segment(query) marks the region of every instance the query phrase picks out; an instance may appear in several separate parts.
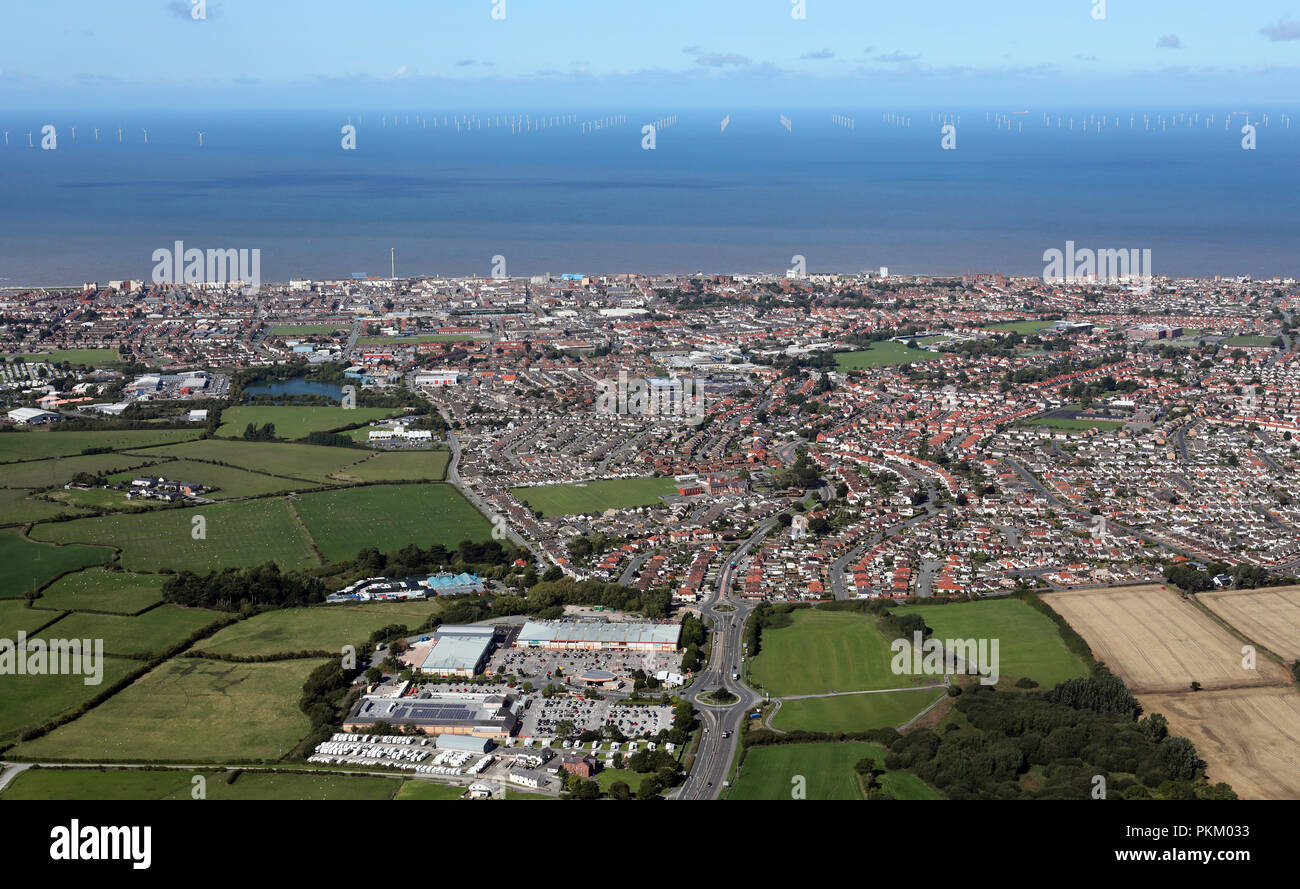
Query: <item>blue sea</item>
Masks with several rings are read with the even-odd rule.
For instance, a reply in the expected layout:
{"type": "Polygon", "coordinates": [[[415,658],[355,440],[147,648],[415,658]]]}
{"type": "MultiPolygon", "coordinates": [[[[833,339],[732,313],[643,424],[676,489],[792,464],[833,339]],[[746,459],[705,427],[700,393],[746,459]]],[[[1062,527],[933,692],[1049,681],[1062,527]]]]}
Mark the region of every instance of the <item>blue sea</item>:
{"type": "Polygon", "coordinates": [[[9,142],[0,148],[0,286],[149,278],[156,248],[260,248],[263,281],[389,274],[392,247],[398,275],[489,275],[499,254],[511,276],[552,273],[785,271],[800,254],[810,272],[850,272],[887,266],[892,273],[1043,274],[1043,251],[1054,248],[1151,249],[1155,275],[1300,275],[1300,128],[1282,108],[1251,112],[1259,147],[1243,151],[1240,113],[1225,130],[1225,109],[1041,109],[965,110],[938,117],[930,110],[836,110],[854,125],[834,123],[831,111],[735,111],[723,132],[722,113],[683,113],[656,134],[656,150],[642,149],[642,127],[666,112],[532,110],[530,121],[566,115],[577,122],[514,134],[497,123],[507,112],[478,111],[480,126],[456,130],[452,119],[474,113],[398,109],[331,113],[240,113],[84,112],[0,117],[9,142]],[[958,129],[956,150],[941,149],[941,125],[950,118],[958,129]],[[340,129],[349,121],[357,127],[357,150],[343,150],[340,129]],[[581,124],[622,113],[627,122],[582,132],[581,124]],[[40,150],[42,125],[56,126],[57,149],[40,150]],[[1105,114],[1105,129],[1082,123],[1105,114]],[[1195,127],[1176,116],[1200,114],[1195,127]]]}

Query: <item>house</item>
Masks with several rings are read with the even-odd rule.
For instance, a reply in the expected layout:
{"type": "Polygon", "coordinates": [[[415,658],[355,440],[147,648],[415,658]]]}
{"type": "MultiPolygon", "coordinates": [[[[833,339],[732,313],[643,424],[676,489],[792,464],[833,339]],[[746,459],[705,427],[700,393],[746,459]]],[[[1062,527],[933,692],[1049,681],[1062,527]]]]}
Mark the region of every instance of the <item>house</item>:
{"type": "Polygon", "coordinates": [[[597,760],[590,755],[565,754],[562,763],[562,769],[583,778],[592,778],[600,767],[597,760]]]}

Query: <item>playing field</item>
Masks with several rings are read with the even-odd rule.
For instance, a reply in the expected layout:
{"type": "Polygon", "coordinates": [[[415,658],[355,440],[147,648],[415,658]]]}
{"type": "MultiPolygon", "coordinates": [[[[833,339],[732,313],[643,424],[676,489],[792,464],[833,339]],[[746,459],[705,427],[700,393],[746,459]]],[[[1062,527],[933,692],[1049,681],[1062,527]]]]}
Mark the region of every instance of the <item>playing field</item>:
{"type": "Polygon", "coordinates": [[[150,574],[135,574],[98,568],[91,568],[64,576],[43,590],[35,605],[38,609],[72,610],[126,614],[134,614],[160,601],[162,587],[168,578],[164,575],[150,574]]]}
{"type": "Polygon", "coordinates": [[[374,546],[385,552],[394,551],[412,542],[426,548],[437,542],[451,549],[467,538],[477,541],[490,540],[492,525],[450,484],[415,484],[411,485],[378,485],[304,494],[293,504],[322,554],[331,561],[354,558],[361,549],[374,546]]]}
{"type": "Polygon", "coordinates": [[[24,539],[17,529],[0,530],[0,598],[20,597],[28,591],[37,589],[59,575],[81,568],[110,561],[111,551],[102,547],[74,546],[52,546],[24,539]]]}
{"type": "Polygon", "coordinates": [[[1042,596],[1087,641],[1096,657],[1124,679],[1133,691],[1151,693],[1184,691],[1196,680],[1204,689],[1279,684],[1289,679],[1281,667],[1261,656],[1253,669],[1244,668],[1240,642],[1193,605],[1162,585],[1150,585],[1055,592],[1042,596]]]}
{"type": "MultiPolygon", "coordinates": [[[[47,800],[66,801],[101,800],[189,800],[194,798],[195,776],[202,777],[203,800],[325,800],[376,801],[402,798],[397,794],[406,781],[400,777],[298,774],[287,772],[268,773],[255,771],[242,771],[231,785],[226,782],[230,771],[212,771],[70,768],[35,768],[24,771],[0,795],[3,800],[47,800]]],[[[465,788],[457,788],[459,796],[465,788]]]]}
{"type": "Polygon", "coordinates": [[[228,617],[213,611],[187,608],[173,605],[163,605],[136,616],[90,613],[75,613],[69,614],[41,631],[38,638],[91,639],[102,639],[106,654],[128,656],[160,655],[198,630],[228,617]]]}
{"type": "Polygon", "coordinates": [[[919,348],[908,348],[905,344],[891,341],[874,342],[866,349],[856,351],[835,353],[836,368],[842,372],[871,369],[887,366],[909,364],[937,360],[945,356],[940,353],[933,352],[919,348]]]}
{"type": "Polygon", "coordinates": [[[1300,658],[1300,586],[1281,587],[1201,593],[1197,599],[1248,638],[1282,657],[1289,663],[1300,658]]]}
{"type": "Polygon", "coordinates": [[[46,353],[25,353],[17,356],[23,360],[32,363],[60,364],[66,362],[75,365],[93,366],[114,363],[120,361],[120,355],[116,349],[67,349],[53,351],[46,353]]]}
{"type": "Polygon", "coordinates": [[[1047,689],[1067,679],[1087,675],[1087,668],[1081,660],[1069,651],[1051,619],[1018,599],[992,599],[979,601],[927,606],[905,606],[892,610],[899,615],[918,613],[934,631],[933,637],[943,639],[999,639],[999,671],[1002,677],[1029,677],[1047,689]]]}
{"type": "Polygon", "coordinates": [[[163,477],[173,481],[191,482],[201,484],[210,489],[201,494],[203,498],[220,500],[299,490],[305,486],[302,480],[285,478],[212,463],[188,460],[173,460],[154,464],[144,471],[138,470],[116,474],[109,477],[110,483],[129,486],[132,480],[140,476],[163,477]]]}
{"type": "Polygon", "coordinates": [[[106,656],[102,662],[102,672],[98,686],[85,684],[86,675],[5,675],[0,682],[0,741],[11,742],[20,730],[41,725],[82,704],[142,665],[140,661],[106,656]]]}
{"type": "Polygon", "coordinates": [[[259,428],[268,423],[274,424],[276,438],[288,440],[303,438],[312,432],[333,430],[359,423],[364,423],[402,413],[400,409],[382,408],[345,408],[337,405],[285,406],[261,405],[242,405],[222,410],[222,424],[216,433],[222,437],[241,437],[250,422],[259,428]]]}
{"type": "Polygon", "coordinates": [[[662,495],[676,493],[676,482],[671,478],[648,478],[606,480],[550,486],[511,489],[512,495],[532,508],[540,510],[547,517],[588,513],[598,513],[611,508],[620,509],[659,504],[662,495]]]}
{"type": "Polygon", "coordinates": [[[244,656],[294,653],[302,651],[341,651],[344,645],[360,646],[377,629],[396,624],[406,625],[413,633],[433,614],[442,609],[441,600],[404,602],[352,605],[323,605],[306,608],[283,609],[262,613],[224,628],[197,646],[203,652],[244,656]]]}
{"type": "Polygon", "coordinates": [[[889,641],[878,631],[873,618],[857,613],[800,609],[792,613],[792,626],[784,628],[762,630],[760,654],[750,662],[751,684],[761,686],[770,696],[781,697],[792,695],[907,687],[940,683],[941,677],[896,675],[891,671],[889,641]]]}
{"type": "Polygon", "coordinates": [[[220,761],[250,759],[276,759],[290,750],[310,729],[310,722],[297,706],[303,683],[312,670],[326,662],[307,659],[255,664],[238,664],[189,658],[172,659],[88,713],[42,737],[19,745],[15,752],[28,757],[100,760],[220,761]]]}
{"type": "Polygon", "coordinates": [[[1264,336],[1241,335],[1228,338],[1222,342],[1226,346],[1238,346],[1261,347],[1271,346],[1276,337],[1264,336]]]}
{"type": "Polygon", "coordinates": [[[349,330],[350,322],[342,321],[335,323],[307,324],[290,324],[272,325],[270,329],[270,335],[291,337],[295,336],[330,335],[339,330],[349,330]]]}
{"type": "MultiPolygon", "coordinates": [[[[863,794],[854,765],[863,758],[873,758],[877,769],[882,769],[886,751],[880,746],[865,742],[760,745],[749,750],[734,785],[726,795],[728,800],[785,800],[799,798],[791,794],[801,784],[806,800],[862,800],[863,794]]],[[[915,776],[902,771],[887,771],[881,777],[882,788],[898,799],[941,799],[940,795],[915,776]]]]}
{"type": "Polygon", "coordinates": [[[423,480],[438,481],[444,479],[451,452],[444,450],[424,451],[385,451],[377,453],[369,458],[338,471],[333,477],[340,481],[366,481],[370,482],[423,480]]]}
{"type": "Polygon", "coordinates": [[[1025,335],[1034,334],[1051,327],[1055,323],[1051,320],[1025,320],[1027,321],[1001,322],[985,325],[985,328],[1002,332],[1013,332],[1025,335]]]}
{"type": "MultiPolygon", "coordinates": [[[[407,780],[398,791],[394,799],[399,800],[454,800],[462,798],[466,792],[466,788],[462,786],[441,784],[420,780],[407,780]]],[[[514,798],[515,795],[508,792],[507,798],[514,798]]]]}
{"type": "Polygon", "coordinates": [[[803,730],[820,732],[857,731],[887,727],[899,728],[947,693],[942,688],[905,691],[838,695],[829,697],[784,700],[777,714],[771,721],[772,726],[783,731],[803,730]]]}
{"type": "Polygon", "coordinates": [[[1242,799],[1300,799],[1300,695],[1292,686],[1139,696],[1139,700],[1147,713],[1160,712],[1168,719],[1170,733],[1189,738],[1207,764],[1207,774],[1211,782],[1227,781],[1242,799]]]}
{"type": "Polygon", "coordinates": [[[472,342],[481,337],[451,334],[423,334],[414,336],[363,336],[358,338],[358,345],[395,345],[437,342],[447,343],[462,342],[472,342]]]}
{"type": "Polygon", "coordinates": [[[270,443],[217,440],[210,439],[140,452],[157,458],[170,457],[195,461],[207,461],[271,474],[278,477],[328,482],[330,474],[365,459],[370,454],[366,451],[304,444],[270,443]]]}
{"type": "Polygon", "coordinates": [[[1077,431],[1095,428],[1104,431],[1120,428],[1125,425],[1124,421],[1085,418],[1041,417],[1027,421],[1022,425],[1031,426],[1040,426],[1062,431],[1077,431]]]}
{"type": "Polygon", "coordinates": [[[34,526],[31,532],[33,538],[58,542],[89,543],[120,547],[122,566],[131,571],[154,571],[165,568],[203,573],[226,568],[252,566],[275,560],[284,569],[300,569],[320,565],[287,500],[279,497],[154,511],[132,515],[114,515],[34,526]],[[205,525],[205,538],[195,539],[195,517],[201,517],[205,525]]]}
{"type": "Polygon", "coordinates": [[[79,455],[83,450],[91,448],[104,448],[120,450],[195,439],[200,433],[190,429],[80,431],[56,431],[48,429],[7,432],[0,435],[0,463],[61,456],[79,455]]]}
{"type": "Polygon", "coordinates": [[[70,482],[75,475],[81,472],[97,475],[114,473],[145,466],[153,462],[149,457],[118,454],[86,455],[0,465],[0,487],[11,488],[44,488],[59,487],[70,482]]]}

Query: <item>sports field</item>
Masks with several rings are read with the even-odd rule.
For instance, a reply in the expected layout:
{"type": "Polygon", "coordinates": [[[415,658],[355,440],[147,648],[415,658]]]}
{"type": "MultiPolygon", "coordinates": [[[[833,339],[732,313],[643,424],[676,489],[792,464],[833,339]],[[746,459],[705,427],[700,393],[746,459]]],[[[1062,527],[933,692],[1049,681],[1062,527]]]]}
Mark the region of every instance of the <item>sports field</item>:
{"type": "Polygon", "coordinates": [[[411,542],[426,548],[436,542],[453,549],[466,537],[479,542],[490,539],[492,526],[451,484],[416,484],[412,485],[376,485],[304,494],[293,505],[326,560],[335,561],[353,558],[362,548],[374,546],[385,552],[397,550],[411,542]]]}
{"type": "Polygon", "coordinates": [[[1025,335],[1034,334],[1051,327],[1055,322],[1051,320],[1026,320],[1011,322],[1001,322],[985,325],[985,328],[1002,332],[1013,332],[1025,335]]]}
{"type": "Polygon", "coordinates": [[[844,731],[848,732],[887,727],[899,728],[947,693],[944,689],[924,689],[893,692],[837,695],[833,697],[792,699],[783,701],[777,714],[771,721],[772,726],[783,731],[803,730],[821,732],[844,731]]]}
{"type": "Polygon", "coordinates": [[[44,589],[34,605],[39,609],[75,610],[124,614],[134,614],[160,601],[162,587],[168,578],[164,575],[150,574],[136,574],[120,571],[111,571],[100,568],[90,568],[64,576],[44,589]]]}
{"type": "Polygon", "coordinates": [[[781,697],[791,695],[890,688],[903,688],[940,682],[942,677],[916,677],[893,674],[890,664],[892,656],[887,638],[877,629],[873,618],[858,613],[799,609],[792,613],[792,626],[784,628],[762,630],[760,654],[750,662],[751,684],[761,686],[770,696],[781,697]]]}
{"type": "Polygon", "coordinates": [[[188,658],[170,660],[81,717],[41,737],[19,745],[14,752],[31,757],[99,760],[220,761],[235,759],[278,759],[310,731],[309,721],[297,706],[305,678],[325,660],[306,659],[254,664],[239,664],[188,658]]]}
{"type": "Polygon", "coordinates": [[[1081,660],[1069,651],[1052,621],[1019,599],[991,599],[979,601],[934,605],[903,606],[892,610],[896,615],[919,614],[934,631],[933,637],[943,639],[999,639],[999,671],[1002,677],[1033,679],[1046,689],[1068,679],[1087,675],[1087,668],[1081,660]]]}
{"type": "Polygon", "coordinates": [[[276,438],[287,440],[303,438],[312,432],[333,430],[358,423],[364,423],[402,413],[400,409],[382,408],[346,408],[335,405],[287,405],[283,406],[265,405],[242,405],[222,410],[222,424],[216,433],[222,437],[241,437],[250,422],[259,428],[268,423],[274,424],[276,438]]]}
{"type": "Polygon", "coordinates": [[[115,451],[195,439],[200,432],[190,429],[80,431],[57,431],[46,429],[17,431],[0,434],[0,463],[35,460],[41,458],[76,455],[89,448],[107,448],[115,451]]]}
{"type": "Polygon", "coordinates": [[[24,539],[17,529],[0,530],[0,592],[0,598],[20,597],[27,591],[38,589],[46,583],[64,573],[109,561],[113,553],[105,548],[76,545],[70,546],[52,546],[24,539]]]}
{"type": "Polygon", "coordinates": [[[142,665],[140,661],[105,656],[102,663],[102,677],[99,685],[85,685],[86,675],[5,675],[0,683],[0,742],[11,742],[21,729],[39,726],[82,704],[142,665]]]}
{"type": "Polygon", "coordinates": [[[310,324],[289,324],[271,325],[270,334],[274,336],[292,337],[296,336],[329,335],[339,330],[348,330],[351,325],[346,321],[334,323],[310,324]]]}
{"type": "Polygon", "coordinates": [[[1300,659],[1300,586],[1266,588],[1202,593],[1196,599],[1248,638],[1290,662],[1300,659]]]}
{"type": "MultiPolygon", "coordinates": [[[[795,779],[801,777],[806,800],[860,800],[864,798],[854,765],[863,758],[874,758],[876,769],[882,769],[887,750],[878,745],[865,742],[827,743],[755,746],[748,751],[734,785],[726,795],[728,800],[785,800],[797,798],[791,794],[797,785],[795,779]]],[[[904,771],[886,771],[880,780],[884,790],[898,799],[941,799],[940,795],[918,778],[904,771]]]]}
{"type": "Polygon", "coordinates": [[[210,439],[138,452],[160,459],[167,457],[197,461],[221,463],[234,467],[249,468],[283,478],[310,480],[327,484],[330,474],[369,457],[368,451],[302,444],[231,441],[210,439]]]}
{"type": "Polygon", "coordinates": [[[662,495],[676,493],[676,484],[672,478],[643,478],[606,480],[550,486],[511,489],[511,494],[522,502],[526,501],[531,508],[541,510],[546,517],[589,513],[598,513],[611,508],[620,509],[659,504],[662,495]]]}
{"type": "Polygon", "coordinates": [[[1223,343],[1226,346],[1265,347],[1271,346],[1276,337],[1266,336],[1240,335],[1227,338],[1223,343]]]}
{"type": "Polygon", "coordinates": [[[1161,712],[1168,720],[1170,733],[1187,737],[1207,764],[1207,774],[1211,782],[1227,781],[1242,799],[1300,799],[1300,694],[1292,687],[1237,689],[1158,695],[1139,695],[1139,701],[1147,713],[1161,712]]]}
{"type": "Polygon", "coordinates": [[[102,639],[105,653],[111,655],[133,656],[160,655],[198,630],[228,617],[217,612],[170,605],[162,605],[136,616],[90,613],[71,613],[41,631],[38,638],[91,639],[102,639]]]}
{"type": "Polygon", "coordinates": [[[367,481],[371,482],[420,480],[439,481],[444,478],[451,453],[445,450],[429,450],[425,451],[384,451],[376,453],[369,458],[338,471],[333,478],[342,481],[367,481]]]}
{"type": "Polygon", "coordinates": [[[120,355],[117,349],[62,349],[44,353],[25,353],[17,356],[28,363],[40,363],[59,364],[66,362],[75,365],[93,366],[114,363],[120,361],[120,355]]]}
{"type": "Polygon", "coordinates": [[[856,351],[835,353],[836,368],[842,372],[871,369],[887,366],[909,364],[937,360],[946,356],[920,348],[908,348],[905,344],[891,341],[874,342],[868,348],[856,351]]]}
{"type": "Polygon", "coordinates": [[[224,628],[197,646],[202,652],[243,656],[285,654],[306,651],[341,651],[344,645],[361,645],[377,629],[396,624],[406,625],[413,633],[433,614],[442,609],[442,600],[420,602],[403,602],[351,605],[321,605],[308,608],[292,608],[265,612],[224,628]]]}
{"type": "Polygon", "coordinates": [[[422,334],[414,336],[363,336],[358,338],[358,345],[396,345],[441,342],[441,343],[472,342],[482,337],[477,337],[461,334],[422,334]]]}
{"type": "Polygon", "coordinates": [[[1040,417],[1024,422],[1025,426],[1041,426],[1062,431],[1078,431],[1090,429],[1098,429],[1104,431],[1120,428],[1125,425],[1124,421],[1086,418],[1040,417]]]}
{"type": "Polygon", "coordinates": [[[1242,687],[1285,683],[1289,679],[1281,667],[1261,656],[1253,669],[1244,668],[1240,642],[1193,605],[1165,586],[1149,585],[1054,592],[1041,597],[1087,641],[1096,658],[1122,677],[1136,694],[1185,691],[1194,680],[1204,688],[1242,687]]]}
{"type": "Polygon", "coordinates": [[[231,785],[227,781],[230,771],[213,771],[74,768],[33,768],[23,772],[0,795],[2,800],[189,800],[194,798],[194,777],[202,776],[203,798],[210,800],[327,800],[374,801],[394,799],[406,781],[400,777],[299,774],[283,772],[242,771],[231,785]]]}
{"type": "Polygon", "coordinates": [[[122,550],[122,567],[136,571],[155,571],[166,568],[204,573],[229,567],[245,567],[275,561],[285,570],[312,567],[320,565],[287,500],[278,497],[154,511],[132,515],[112,515],[34,526],[30,533],[35,539],[116,546],[122,550]],[[206,526],[204,539],[194,539],[195,517],[202,517],[206,526]]]}

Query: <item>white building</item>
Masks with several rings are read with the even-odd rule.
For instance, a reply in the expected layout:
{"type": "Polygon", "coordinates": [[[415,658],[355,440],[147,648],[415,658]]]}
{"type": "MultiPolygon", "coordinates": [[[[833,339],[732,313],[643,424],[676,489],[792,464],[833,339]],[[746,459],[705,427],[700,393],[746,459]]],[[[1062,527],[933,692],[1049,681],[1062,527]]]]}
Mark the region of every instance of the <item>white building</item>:
{"type": "Polygon", "coordinates": [[[7,415],[10,421],[18,425],[42,425],[59,420],[59,415],[52,412],[35,408],[22,407],[10,410],[7,415]]]}

